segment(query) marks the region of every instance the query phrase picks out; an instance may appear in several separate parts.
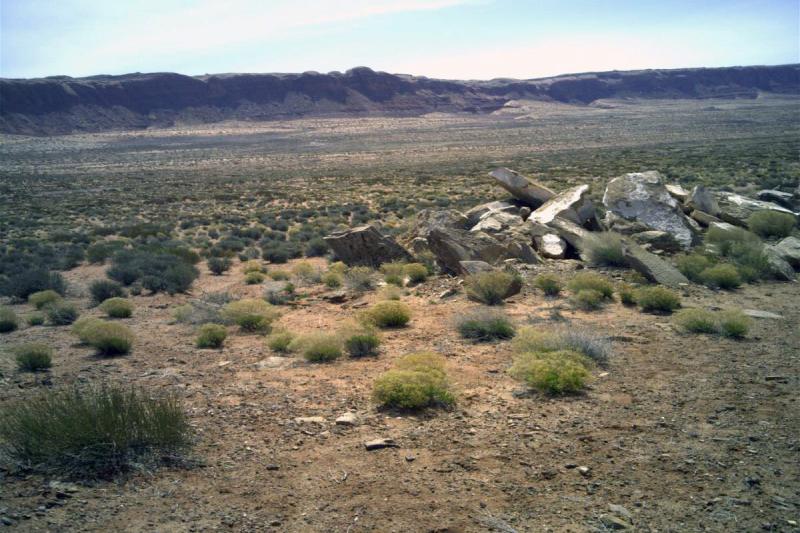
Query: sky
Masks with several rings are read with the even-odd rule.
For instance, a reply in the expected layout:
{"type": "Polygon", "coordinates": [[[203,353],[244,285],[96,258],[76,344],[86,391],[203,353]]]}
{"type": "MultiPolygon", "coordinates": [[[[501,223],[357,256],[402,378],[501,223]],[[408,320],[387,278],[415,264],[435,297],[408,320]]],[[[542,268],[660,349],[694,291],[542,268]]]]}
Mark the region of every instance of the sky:
{"type": "Polygon", "coordinates": [[[263,0],[0,0],[0,77],[25,78],[58,75],[81,76],[138,72],[176,72],[192,75],[232,72],[266,72],[343,71],[356,66],[367,66],[376,70],[451,79],[530,78],[589,71],[800,63],[800,0],[263,0]]]}

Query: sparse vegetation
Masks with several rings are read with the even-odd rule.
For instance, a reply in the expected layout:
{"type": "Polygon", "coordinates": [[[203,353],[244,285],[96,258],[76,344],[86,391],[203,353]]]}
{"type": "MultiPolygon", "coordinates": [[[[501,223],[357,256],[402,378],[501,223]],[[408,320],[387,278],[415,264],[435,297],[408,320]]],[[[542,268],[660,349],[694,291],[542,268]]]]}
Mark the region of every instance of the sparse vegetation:
{"type": "Polygon", "coordinates": [[[525,352],[517,355],[509,372],[514,377],[525,382],[531,388],[553,395],[572,393],[578,392],[584,388],[590,376],[589,372],[584,364],[584,357],[577,352],[566,350],[535,352],[525,352]]]}
{"type": "Polygon", "coordinates": [[[29,295],[28,299],[28,303],[34,306],[38,311],[49,305],[62,301],[62,296],[52,289],[41,291],[29,295]]]}
{"type": "Polygon", "coordinates": [[[29,326],[39,326],[44,324],[46,319],[45,315],[42,313],[36,312],[27,316],[26,321],[29,326]]]}
{"type": "Polygon", "coordinates": [[[635,294],[636,302],[643,312],[656,313],[671,313],[680,307],[680,296],[671,290],[661,286],[654,286],[650,287],[643,287],[637,290],[635,294]]]}
{"type": "Polygon", "coordinates": [[[562,289],[562,286],[560,278],[553,274],[545,273],[537,276],[534,280],[534,286],[542,291],[547,296],[554,297],[559,295],[562,289]]]}
{"type": "Polygon", "coordinates": [[[304,359],[310,362],[317,363],[329,362],[340,358],[343,354],[343,340],[340,335],[333,333],[316,332],[297,336],[290,344],[290,351],[299,353],[304,359]]]}
{"type": "Polygon", "coordinates": [[[567,286],[573,293],[577,293],[582,290],[589,290],[598,292],[602,299],[611,299],[613,296],[613,285],[605,276],[591,272],[579,272],[568,282],[567,286]]]}
{"type": "Polygon", "coordinates": [[[405,265],[404,271],[410,284],[417,284],[425,282],[429,274],[428,269],[423,263],[410,263],[405,265]]]}
{"type": "Polygon", "coordinates": [[[398,328],[406,326],[411,318],[411,312],[409,307],[403,303],[398,301],[383,301],[375,304],[363,314],[364,321],[379,328],[398,328]]]}
{"type": "Polygon", "coordinates": [[[486,305],[501,305],[505,299],[509,297],[515,292],[515,288],[520,286],[522,282],[518,276],[507,272],[499,271],[490,271],[476,274],[469,276],[465,279],[465,284],[467,296],[472,300],[480,302],[486,305]]]}
{"type": "Polygon", "coordinates": [[[707,256],[697,253],[693,253],[688,255],[684,255],[677,258],[677,268],[682,273],[690,280],[697,283],[702,283],[702,273],[713,265],[712,261],[707,256]]]}
{"type": "Polygon", "coordinates": [[[96,349],[98,354],[104,356],[112,356],[128,354],[132,348],[134,340],[134,336],[132,331],[128,327],[121,324],[95,319],[91,319],[77,330],[77,334],[82,341],[96,349]]]}
{"type": "Polygon", "coordinates": [[[90,284],[89,289],[91,296],[93,305],[98,305],[108,299],[113,298],[123,298],[126,296],[125,291],[120,284],[110,280],[95,280],[90,284]]]}
{"type": "Polygon", "coordinates": [[[753,213],[747,220],[748,228],[754,233],[764,238],[783,238],[790,235],[795,225],[796,221],[795,216],[788,213],[770,210],[764,210],[753,213]]]}
{"type": "Polygon", "coordinates": [[[677,312],[674,317],[675,322],[683,331],[694,333],[717,333],[717,323],[716,318],[713,312],[701,309],[693,309],[683,309],[677,312]]]}
{"type": "Polygon", "coordinates": [[[398,361],[395,368],[384,373],[376,379],[373,389],[373,398],[379,404],[386,407],[414,410],[439,406],[446,407],[452,405],[455,401],[444,366],[444,357],[428,352],[422,352],[408,355],[398,361]]]}
{"type": "Polygon", "coordinates": [[[291,344],[295,337],[295,335],[286,330],[282,330],[278,331],[273,331],[266,339],[266,344],[269,349],[278,353],[289,353],[292,351],[291,344]]]}
{"type": "Polygon", "coordinates": [[[460,334],[463,338],[479,342],[490,342],[496,340],[504,340],[513,338],[515,330],[511,322],[504,313],[483,308],[474,310],[458,319],[456,326],[460,334]]]}
{"type": "Polygon", "coordinates": [[[626,306],[632,306],[636,305],[636,292],[635,288],[631,285],[627,283],[620,283],[617,288],[617,293],[619,297],[621,303],[626,306]]]}
{"type": "Polygon", "coordinates": [[[258,271],[246,272],[244,280],[247,285],[254,285],[263,283],[266,278],[264,274],[258,271]]]}
{"type": "Polygon", "coordinates": [[[376,356],[381,342],[378,333],[371,328],[367,327],[352,328],[343,332],[344,345],[346,350],[351,357],[357,357],[376,356]]]}
{"type": "Polygon", "coordinates": [[[368,267],[357,266],[349,269],[344,273],[345,286],[350,290],[356,292],[365,292],[374,289],[375,285],[375,271],[368,267]]]}
{"type": "Polygon", "coordinates": [[[12,350],[15,356],[18,370],[25,372],[36,372],[48,369],[52,366],[53,349],[46,344],[42,343],[27,343],[21,345],[15,346],[12,350]]]}
{"type": "Polygon", "coordinates": [[[585,253],[587,261],[591,264],[597,266],[615,266],[622,267],[627,265],[623,251],[623,242],[620,235],[612,232],[601,232],[603,233],[592,234],[590,238],[586,240],[585,247],[585,253]]]}
{"type": "Polygon", "coordinates": [[[605,299],[602,293],[593,289],[580,289],[571,296],[570,300],[576,308],[585,311],[594,311],[602,308],[605,302],[605,299]]]}
{"type": "Polygon", "coordinates": [[[0,333],[8,333],[16,330],[19,326],[19,320],[16,314],[13,310],[7,307],[0,306],[0,333]]]}
{"type": "Polygon", "coordinates": [[[742,282],[739,272],[733,265],[722,263],[708,268],[702,271],[700,275],[703,284],[711,288],[715,288],[727,290],[732,290],[738,288],[742,282]]]}
{"type": "Polygon", "coordinates": [[[200,326],[196,341],[196,346],[199,348],[221,348],[227,336],[227,331],[225,327],[218,324],[209,323],[200,326]]]}
{"type": "Polygon", "coordinates": [[[79,312],[74,304],[62,301],[49,305],[46,309],[47,318],[49,323],[54,326],[60,326],[72,324],[79,317],[79,312]]]}
{"type": "Polygon", "coordinates": [[[720,330],[723,336],[738,339],[745,337],[752,323],[751,319],[740,310],[731,310],[721,311],[719,321],[720,330]]]}

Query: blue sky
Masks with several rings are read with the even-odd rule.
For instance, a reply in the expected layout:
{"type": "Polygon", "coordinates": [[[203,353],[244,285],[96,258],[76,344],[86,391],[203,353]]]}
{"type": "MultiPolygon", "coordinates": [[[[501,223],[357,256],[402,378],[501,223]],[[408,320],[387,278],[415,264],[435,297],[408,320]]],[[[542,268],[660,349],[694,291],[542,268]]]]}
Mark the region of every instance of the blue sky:
{"type": "Polygon", "coordinates": [[[172,71],[182,73],[342,71],[361,65],[390,72],[465,79],[504,77],[528,78],[587,71],[790,63],[800,62],[800,0],[268,0],[0,0],[0,77],[36,77],[63,74],[77,76],[134,72],[172,71]]]}

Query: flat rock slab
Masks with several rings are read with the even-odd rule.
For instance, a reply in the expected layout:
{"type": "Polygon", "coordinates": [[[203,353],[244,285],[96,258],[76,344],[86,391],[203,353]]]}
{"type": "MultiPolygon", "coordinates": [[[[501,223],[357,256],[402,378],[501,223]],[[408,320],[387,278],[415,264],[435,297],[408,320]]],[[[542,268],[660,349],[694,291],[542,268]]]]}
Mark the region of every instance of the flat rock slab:
{"type": "Polygon", "coordinates": [[[541,184],[527,178],[508,168],[499,168],[490,172],[489,175],[496,180],[497,183],[513,195],[517,199],[534,208],[538,207],[554,196],[555,192],[541,184]]]}
{"type": "Polygon", "coordinates": [[[326,420],[320,416],[312,416],[308,417],[296,417],[294,420],[295,423],[300,424],[325,424],[326,420]]]}
{"type": "Polygon", "coordinates": [[[758,211],[769,210],[782,212],[795,215],[792,211],[781,206],[775,203],[752,199],[738,194],[726,192],[719,192],[714,195],[719,207],[719,213],[715,215],[726,222],[745,227],[747,226],[747,220],[749,216],[758,211]]]}
{"type": "Polygon", "coordinates": [[[766,311],[751,309],[744,309],[743,312],[746,315],[750,317],[762,319],[782,319],[785,318],[781,315],[766,311]]]}
{"type": "Polygon", "coordinates": [[[669,263],[663,259],[645,250],[636,244],[629,241],[625,241],[623,247],[623,253],[629,266],[644,276],[649,280],[672,288],[678,288],[682,285],[688,285],[690,282],[684,275],[669,263]]]}
{"type": "Polygon", "coordinates": [[[364,444],[366,451],[371,451],[386,448],[399,448],[399,444],[394,441],[394,439],[388,438],[380,438],[365,442],[364,444]]]}
{"type": "Polygon", "coordinates": [[[359,424],[359,419],[356,414],[351,412],[347,412],[336,418],[335,423],[337,425],[354,426],[359,424]]]}
{"type": "Polygon", "coordinates": [[[281,368],[289,366],[293,360],[291,358],[272,356],[264,359],[256,363],[256,367],[261,370],[271,368],[281,368]]]}
{"type": "Polygon", "coordinates": [[[333,233],[324,238],[338,258],[349,266],[356,265],[370,266],[376,268],[382,264],[397,261],[413,262],[411,254],[390,237],[384,236],[373,225],[364,225],[333,233]]]}
{"type": "Polygon", "coordinates": [[[775,251],[786,261],[796,269],[800,269],[800,239],[791,236],[785,238],[774,246],[775,251]]]}
{"type": "Polygon", "coordinates": [[[547,224],[555,218],[560,217],[571,221],[579,225],[582,225],[589,221],[595,214],[594,204],[586,197],[589,190],[589,185],[580,185],[566,190],[551,198],[530,214],[528,220],[542,224],[547,224]]]}

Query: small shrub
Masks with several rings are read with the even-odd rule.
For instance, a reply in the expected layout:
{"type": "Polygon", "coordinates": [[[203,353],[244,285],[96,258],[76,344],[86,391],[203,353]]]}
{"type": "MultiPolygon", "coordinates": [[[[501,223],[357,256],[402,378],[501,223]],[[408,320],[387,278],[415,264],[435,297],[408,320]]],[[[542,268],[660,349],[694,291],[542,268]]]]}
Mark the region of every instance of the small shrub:
{"type": "Polygon", "coordinates": [[[611,341],[605,336],[598,333],[591,329],[572,324],[559,330],[558,337],[559,349],[577,352],[598,364],[605,365],[612,353],[613,349],[611,341]]]}
{"type": "Polygon", "coordinates": [[[603,307],[605,300],[602,293],[593,289],[581,289],[573,294],[570,299],[573,305],[577,308],[584,311],[590,311],[597,310],[603,307]]]}
{"type": "Polygon", "coordinates": [[[404,272],[408,279],[411,284],[417,284],[425,282],[429,274],[428,269],[424,264],[420,263],[410,263],[405,265],[404,272]]]}
{"type": "Polygon", "coordinates": [[[523,381],[531,388],[553,395],[579,392],[584,388],[589,377],[589,373],[584,364],[582,355],[573,351],[561,350],[549,352],[526,352],[517,356],[509,372],[514,377],[523,381]]]}
{"type": "Polygon", "coordinates": [[[316,363],[332,361],[342,356],[343,350],[343,343],[342,339],[338,334],[317,332],[299,336],[292,341],[290,345],[290,349],[301,354],[307,361],[316,363]]]}
{"type": "Polygon", "coordinates": [[[682,273],[690,280],[697,283],[702,282],[701,274],[705,270],[709,268],[713,265],[712,261],[704,255],[696,253],[682,256],[677,259],[677,268],[682,273]]]}
{"type": "Polygon", "coordinates": [[[377,355],[380,344],[380,338],[376,332],[369,329],[362,330],[348,333],[344,335],[344,345],[346,350],[351,357],[357,357],[373,356],[377,355]]]}
{"type": "Polygon", "coordinates": [[[587,261],[591,264],[597,266],[627,266],[623,252],[623,244],[621,236],[612,232],[602,232],[604,233],[592,234],[585,242],[585,253],[587,261]]]}
{"type": "Polygon", "coordinates": [[[244,263],[243,267],[243,271],[246,275],[252,272],[264,273],[266,271],[260,261],[256,260],[249,260],[244,263]]]}
{"type": "Polygon", "coordinates": [[[19,327],[19,322],[18,318],[16,314],[13,310],[7,307],[0,306],[0,333],[6,333],[14,331],[19,327]]]}
{"type": "Polygon", "coordinates": [[[651,287],[644,287],[637,290],[635,298],[637,303],[643,312],[671,313],[680,307],[680,296],[674,292],[664,287],[657,286],[651,287]]]}
{"type": "Polygon", "coordinates": [[[59,326],[72,324],[78,317],[79,313],[75,305],[65,302],[58,302],[47,307],[46,311],[49,323],[55,326],[59,326]]]}
{"type": "Polygon", "coordinates": [[[29,326],[39,326],[45,324],[45,315],[41,313],[31,313],[27,318],[27,322],[29,326]]]}
{"type": "Polygon", "coordinates": [[[266,341],[267,348],[279,353],[290,353],[292,350],[291,344],[295,337],[291,332],[284,330],[280,331],[276,331],[267,336],[266,341]]]}
{"type": "Polygon", "coordinates": [[[394,262],[392,263],[385,263],[381,265],[380,269],[384,276],[384,280],[386,283],[400,287],[404,286],[406,263],[394,262]]]}
{"type": "Polygon", "coordinates": [[[265,275],[258,271],[250,271],[245,274],[244,280],[247,285],[254,285],[263,283],[265,279],[265,275]]]}
{"type": "Polygon", "coordinates": [[[708,230],[705,237],[706,244],[711,244],[717,247],[721,256],[729,256],[732,247],[736,244],[750,243],[751,244],[762,244],[757,235],[742,228],[725,228],[716,226],[712,226],[708,230]]]}
{"type": "Polygon", "coordinates": [[[206,293],[199,298],[190,301],[184,305],[176,307],[173,311],[173,317],[176,322],[197,325],[201,325],[205,323],[215,323],[222,324],[226,322],[222,315],[222,310],[225,305],[231,302],[232,298],[228,293],[224,292],[206,293]]]}
{"type": "Polygon", "coordinates": [[[752,320],[740,310],[727,310],[720,312],[719,325],[720,331],[724,336],[737,339],[743,338],[749,330],[752,320]]]}
{"type": "Polygon", "coordinates": [[[49,389],[6,406],[0,415],[0,439],[7,455],[25,465],[33,465],[40,470],[70,477],[97,478],[109,478],[148,458],[152,460],[173,457],[190,446],[190,428],[182,407],[176,397],[152,398],[150,393],[116,386],[56,390],[49,389]]]}
{"type": "Polygon", "coordinates": [[[198,335],[196,341],[196,346],[199,348],[220,348],[227,337],[227,331],[225,327],[218,324],[208,323],[201,326],[198,331],[198,335]]]}
{"type": "Polygon", "coordinates": [[[375,273],[373,269],[363,266],[357,266],[349,269],[344,273],[345,284],[348,289],[357,292],[365,292],[374,289],[375,285],[375,273]]]}
{"type": "Polygon", "coordinates": [[[104,301],[111,298],[121,298],[126,296],[124,289],[120,284],[110,280],[96,280],[90,284],[89,289],[93,305],[98,305],[104,301]]]}
{"type": "Polygon", "coordinates": [[[783,238],[789,236],[796,223],[795,216],[788,213],[770,210],[762,210],[754,213],[748,217],[747,222],[748,228],[756,234],[764,238],[783,238]]]}
{"type": "Polygon", "coordinates": [[[29,295],[28,299],[28,303],[34,306],[37,310],[41,310],[48,305],[53,304],[62,300],[62,296],[52,289],[41,291],[29,295]]]}
{"type": "Polygon", "coordinates": [[[503,340],[513,338],[515,333],[515,329],[510,321],[504,313],[487,310],[485,308],[473,311],[458,319],[456,326],[460,334],[463,338],[473,340],[477,342],[490,342],[496,340],[503,340]]]}
{"type": "Polygon", "coordinates": [[[33,268],[31,269],[25,269],[9,277],[7,281],[0,286],[1,291],[0,293],[17,298],[22,300],[26,300],[30,294],[44,290],[51,289],[58,293],[64,295],[66,288],[66,284],[61,274],[41,268],[33,268]]]}
{"type": "Polygon", "coordinates": [[[321,280],[323,284],[327,287],[333,289],[341,287],[343,284],[344,279],[342,275],[338,273],[330,271],[322,275],[321,280]]]}
{"type": "Polygon", "coordinates": [[[241,300],[229,303],[222,309],[222,318],[237,325],[244,331],[257,332],[268,332],[271,324],[279,315],[273,306],[261,299],[243,299],[241,300]]]}
{"type": "Polygon", "coordinates": [[[560,279],[554,274],[545,273],[537,276],[534,280],[534,286],[543,292],[547,296],[555,297],[561,292],[562,288],[560,279]]]}
{"type": "Polygon", "coordinates": [[[710,288],[717,288],[725,290],[732,290],[739,287],[742,282],[739,272],[733,265],[722,263],[706,269],[699,275],[704,285],[710,288]]]}
{"type": "Polygon", "coordinates": [[[327,243],[324,239],[320,237],[310,239],[306,245],[304,253],[306,257],[322,257],[329,251],[329,247],[327,243]]]}
{"type": "Polygon", "coordinates": [[[683,331],[694,333],[717,333],[717,322],[713,312],[701,309],[683,309],[676,313],[673,320],[683,331]]]}
{"type": "Polygon", "coordinates": [[[134,341],[134,336],[131,330],[122,324],[97,320],[88,323],[80,330],[79,337],[85,340],[86,343],[96,349],[99,355],[108,356],[129,354],[134,341]]]}
{"type": "Polygon", "coordinates": [[[290,279],[290,273],[285,270],[275,269],[277,270],[272,270],[268,272],[269,277],[275,281],[286,281],[290,279]]]}
{"type": "Polygon", "coordinates": [[[123,298],[110,298],[106,300],[99,306],[100,310],[107,314],[108,317],[113,318],[128,318],[132,316],[134,308],[133,304],[130,301],[123,298]]]}
{"type": "Polygon", "coordinates": [[[52,365],[53,350],[48,345],[41,343],[27,343],[13,348],[12,351],[15,355],[17,366],[20,371],[31,372],[36,372],[50,368],[52,365]]]}
{"type": "Polygon", "coordinates": [[[396,368],[384,373],[376,379],[373,389],[373,397],[376,402],[386,407],[415,410],[430,407],[452,405],[455,400],[444,367],[444,359],[440,356],[430,353],[419,353],[406,356],[397,362],[396,368]]]}
{"type": "Polygon", "coordinates": [[[532,327],[526,326],[519,330],[512,342],[512,348],[516,353],[535,352],[543,352],[560,350],[561,342],[559,337],[555,331],[546,331],[532,327]]]}
{"type": "Polygon", "coordinates": [[[379,328],[397,328],[406,326],[411,318],[411,312],[408,306],[401,302],[395,301],[383,301],[375,304],[369,309],[365,311],[363,316],[365,321],[379,328]]]}
{"type": "Polygon", "coordinates": [[[622,283],[618,286],[617,291],[621,303],[626,306],[631,306],[636,305],[636,295],[634,287],[631,285],[626,283],[622,283]]]}
{"type": "Polygon", "coordinates": [[[77,337],[81,343],[88,344],[88,338],[86,333],[89,329],[89,326],[99,323],[103,323],[104,321],[98,318],[90,317],[83,317],[74,322],[71,329],[71,333],[77,337]]]}
{"type": "Polygon", "coordinates": [[[382,300],[394,300],[396,301],[402,298],[403,291],[400,287],[393,285],[388,285],[383,287],[379,293],[379,298],[382,300]]]}
{"type": "Polygon", "coordinates": [[[490,272],[484,272],[468,276],[465,280],[466,293],[469,299],[480,302],[486,305],[499,305],[507,298],[517,292],[521,283],[521,279],[517,276],[504,271],[492,271],[490,272]]]}
{"type": "Polygon", "coordinates": [[[296,263],[292,269],[293,275],[301,282],[305,284],[314,284],[320,282],[321,276],[319,269],[309,262],[301,261],[296,263]]]}
{"type": "Polygon", "coordinates": [[[591,272],[579,272],[566,284],[571,291],[576,293],[582,290],[591,290],[599,292],[602,299],[611,299],[613,295],[613,285],[605,276],[591,272]]]}
{"type": "Polygon", "coordinates": [[[264,295],[265,300],[273,305],[285,305],[297,299],[294,285],[291,283],[287,283],[280,288],[270,287],[265,290],[264,295]]]}
{"type": "Polygon", "coordinates": [[[207,262],[209,270],[215,275],[220,275],[229,270],[232,266],[232,262],[229,258],[225,257],[210,257],[207,262]]]}

